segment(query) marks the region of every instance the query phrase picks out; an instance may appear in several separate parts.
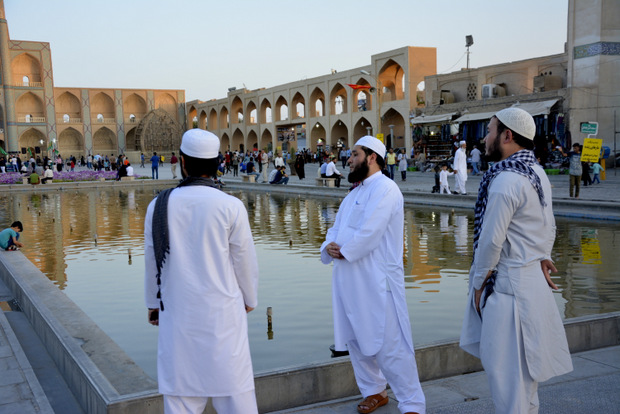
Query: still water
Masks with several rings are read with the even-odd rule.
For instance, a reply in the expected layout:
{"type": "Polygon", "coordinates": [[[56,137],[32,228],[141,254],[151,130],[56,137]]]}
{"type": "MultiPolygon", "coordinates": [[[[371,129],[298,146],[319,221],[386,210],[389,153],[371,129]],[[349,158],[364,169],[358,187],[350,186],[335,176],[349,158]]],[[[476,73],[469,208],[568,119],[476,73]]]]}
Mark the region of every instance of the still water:
{"type": "MultiPolygon", "coordinates": [[[[158,191],[151,188],[132,189],[100,189],[28,194],[0,194],[0,225],[7,228],[13,220],[21,220],[24,225],[22,252],[63,291],[75,302],[151,376],[156,377],[156,328],[147,324],[143,296],[143,220],[147,206],[158,191]]],[[[320,264],[318,250],[335,218],[340,199],[308,199],[304,197],[230,191],[233,195],[241,199],[247,207],[257,250],[260,271],[259,306],[249,316],[249,334],[255,373],[314,362],[328,361],[330,357],[328,348],[333,342],[331,307],[331,267],[320,264]],[[272,307],[272,325],[267,324],[266,309],[272,307]]],[[[404,256],[408,306],[416,345],[458,338],[466,300],[468,267],[471,259],[473,216],[469,211],[452,211],[448,209],[406,207],[404,256]]],[[[620,310],[620,223],[557,218],[558,231],[553,256],[559,271],[553,278],[560,289],[554,294],[563,318],[620,310]]]]}

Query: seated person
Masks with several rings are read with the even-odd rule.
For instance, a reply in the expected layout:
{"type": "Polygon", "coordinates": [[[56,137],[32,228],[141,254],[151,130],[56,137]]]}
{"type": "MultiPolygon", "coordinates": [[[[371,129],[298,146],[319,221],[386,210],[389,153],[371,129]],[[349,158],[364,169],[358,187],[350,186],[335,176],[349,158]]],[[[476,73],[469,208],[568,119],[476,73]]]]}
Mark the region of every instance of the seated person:
{"type": "Polygon", "coordinates": [[[53,181],[53,171],[50,167],[46,165],[45,168],[45,172],[44,170],[43,178],[40,180],[45,184],[47,184],[49,180],[49,182],[53,181]]]}
{"type": "Polygon", "coordinates": [[[19,233],[23,231],[23,226],[20,221],[16,221],[12,223],[10,228],[5,229],[0,232],[0,248],[4,250],[17,250],[22,247],[24,247],[22,243],[18,241],[19,237],[19,233]]]}
{"type": "Polygon", "coordinates": [[[328,164],[325,162],[323,162],[320,167],[320,172],[321,178],[326,178],[326,174],[327,166],[328,164]]]}
{"type": "Polygon", "coordinates": [[[122,177],[126,177],[127,175],[127,166],[123,164],[122,164],[118,170],[117,172],[116,181],[120,181],[122,177]]]}
{"type": "Polygon", "coordinates": [[[330,157],[330,161],[327,165],[325,176],[325,178],[334,178],[336,179],[335,184],[335,186],[339,188],[340,187],[340,183],[342,176],[340,172],[337,169],[334,162],[335,157],[336,156],[332,155],[330,157]]]}
{"type": "Polygon", "coordinates": [[[274,168],[270,173],[268,177],[268,182],[271,183],[274,179],[276,175],[279,170],[279,168],[274,168]]]}
{"type": "Polygon", "coordinates": [[[132,177],[134,175],[134,171],[133,168],[129,162],[126,163],[126,168],[127,176],[132,177]]]}
{"type": "Polygon", "coordinates": [[[285,170],[286,166],[281,166],[276,169],[276,173],[275,176],[272,181],[268,182],[271,184],[287,184],[290,178],[286,175],[285,170]]]}
{"type": "Polygon", "coordinates": [[[262,177],[260,173],[256,171],[256,169],[254,165],[254,158],[250,156],[250,161],[247,163],[246,168],[246,174],[248,175],[252,175],[256,177],[256,182],[259,182],[259,178],[262,177]]]}
{"type": "Polygon", "coordinates": [[[33,185],[37,185],[40,184],[40,179],[39,175],[35,172],[32,172],[29,176],[29,183],[33,185]]]}

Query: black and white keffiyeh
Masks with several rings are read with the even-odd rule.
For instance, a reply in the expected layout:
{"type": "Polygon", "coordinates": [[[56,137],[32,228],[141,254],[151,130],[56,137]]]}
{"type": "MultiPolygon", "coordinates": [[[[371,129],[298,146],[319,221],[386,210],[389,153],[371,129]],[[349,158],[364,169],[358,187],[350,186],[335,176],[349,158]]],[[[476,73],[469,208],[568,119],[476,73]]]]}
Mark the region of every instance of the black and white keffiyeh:
{"type": "Polygon", "coordinates": [[[170,252],[168,222],[168,201],[171,193],[174,189],[187,186],[206,186],[221,189],[220,184],[216,183],[213,179],[204,177],[186,177],[177,187],[173,188],[167,189],[159,193],[155,205],[152,218],[152,230],[153,246],[157,272],[156,276],[158,288],[157,297],[160,302],[160,309],[164,312],[164,306],[161,294],[161,271],[166,259],[166,254],[170,252]]]}
{"type": "MultiPolygon", "coordinates": [[[[517,173],[526,177],[535,189],[538,195],[541,206],[546,206],[546,204],[540,178],[534,171],[531,166],[537,164],[533,151],[524,149],[515,153],[509,157],[493,165],[484,175],[481,181],[478,193],[478,198],[475,207],[474,234],[473,253],[472,263],[474,261],[484,218],[488,197],[488,190],[492,182],[501,172],[508,171],[517,173]]],[[[493,291],[493,287],[496,275],[495,270],[485,284],[485,303],[487,298],[493,291]]]]}

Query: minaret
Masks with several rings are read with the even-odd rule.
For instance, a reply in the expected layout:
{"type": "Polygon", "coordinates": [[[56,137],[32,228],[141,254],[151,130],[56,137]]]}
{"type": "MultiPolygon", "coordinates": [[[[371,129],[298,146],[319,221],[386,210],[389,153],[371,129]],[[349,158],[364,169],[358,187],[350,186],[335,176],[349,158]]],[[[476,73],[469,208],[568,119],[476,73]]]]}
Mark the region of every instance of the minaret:
{"type": "Polygon", "coordinates": [[[8,24],[6,20],[4,6],[4,1],[0,0],[0,47],[1,83],[3,90],[3,100],[2,104],[4,112],[3,123],[5,145],[7,151],[18,151],[17,130],[15,112],[13,83],[11,67],[11,58],[9,46],[9,37],[8,24]]]}

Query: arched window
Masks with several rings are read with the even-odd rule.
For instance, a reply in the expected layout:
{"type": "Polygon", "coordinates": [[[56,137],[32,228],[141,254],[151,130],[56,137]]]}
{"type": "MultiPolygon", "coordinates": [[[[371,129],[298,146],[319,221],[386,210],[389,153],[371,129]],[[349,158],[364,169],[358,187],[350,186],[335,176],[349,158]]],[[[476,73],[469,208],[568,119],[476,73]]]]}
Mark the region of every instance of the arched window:
{"type": "Polygon", "coordinates": [[[68,114],[64,114],[63,117],[63,121],[64,123],[68,123],[70,120],[70,116],[68,114]]]}
{"type": "Polygon", "coordinates": [[[102,122],[104,121],[104,117],[103,114],[99,113],[97,116],[97,118],[96,118],[98,122],[102,122]]]}
{"type": "Polygon", "coordinates": [[[135,123],[136,122],[136,118],[135,114],[130,114],[129,119],[129,120],[131,123],[135,123]]]}
{"type": "Polygon", "coordinates": [[[31,114],[27,114],[25,117],[25,122],[27,123],[31,123],[32,121],[32,116],[31,114]]]}
{"type": "Polygon", "coordinates": [[[23,79],[23,86],[29,86],[29,77],[27,76],[23,76],[22,81],[23,79]]]}

